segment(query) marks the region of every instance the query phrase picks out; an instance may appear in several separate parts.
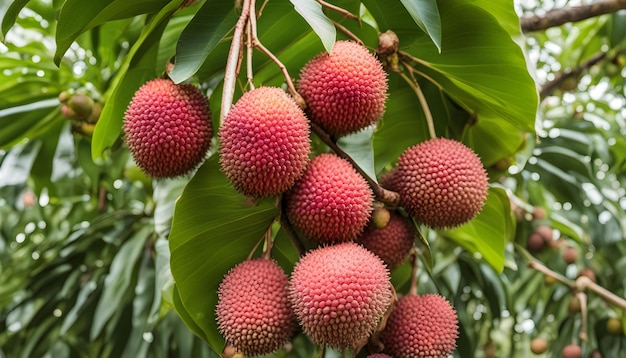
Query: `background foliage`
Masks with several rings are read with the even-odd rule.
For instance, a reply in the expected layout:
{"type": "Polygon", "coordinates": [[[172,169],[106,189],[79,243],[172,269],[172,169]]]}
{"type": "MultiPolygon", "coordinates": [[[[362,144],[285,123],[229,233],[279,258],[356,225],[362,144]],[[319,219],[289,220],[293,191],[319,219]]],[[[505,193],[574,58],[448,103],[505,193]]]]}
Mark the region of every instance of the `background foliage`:
{"type": "MultiPolygon", "coordinates": [[[[274,257],[289,272],[299,255],[275,220],[280,210],[269,198],[251,206],[232,188],[217,166],[217,155],[212,155],[192,177],[153,182],[137,169],[120,139],[123,113],[135,90],[147,80],[164,75],[169,60],[174,59],[173,80],[195,83],[209,94],[215,129],[218,125],[224,67],[239,11],[229,2],[207,0],[179,10],[182,1],[135,1],[24,0],[1,4],[0,93],[0,356],[213,356],[224,345],[213,320],[216,288],[225,272],[246,257],[271,224],[275,235],[274,257]],[[63,91],[88,94],[104,107],[95,128],[63,117],[58,96],[63,91]]],[[[333,3],[361,17],[361,23],[320,7],[313,1],[267,1],[258,20],[259,40],[283,62],[293,78],[310,58],[347,36],[332,24],[344,25],[374,51],[378,45],[378,33],[392,29],[400,38],[400,72],[389,71],[390,94],[385,115],[377,126],[338,142],[372,176],[386,172],[404,149],[429,137],[424,110],[409,79],[414,76],[426,98],[438,135],[459,139],[479,153],[492,182],[485,210],[473,222],[453,230],[437,232],[421,227],[420,292],[439,292],[453,301],[461,322],[458,356],[529,356],[529,341],[536,337],[548,338],[552,348],[545,356],[560,356],[560,347],[577,340],[582,316],[566,311],[572,292],[563,284],[546,284],[544,275],[527,267],[526,237],[540,225],[549,225],[565,244],[534,255],[551,269],[573,280],[582,266],[593,269],[600,284],[621,297],[625,296],[626,176],[624,61],[626,15],[615,13],[522,36],[517,17],[542,12],[567,3],[525,2],[456,1],[362,1],[340,0],[333,3]],[[566,245],[575,247],[580,254],[576,264],[566,265],[559,256],[566,245]],[[546,209],[546,218],[532,218],[536,206],[546,209]],[[601,59],[589,67],[586,61],[600,53],[601,59]],[[537,88],[543,89],[537,111],[537,88]]],[[[587,353],[599,348],[605,356],[616,356],[626,343],[623,335],[607,335],[605,322],[611,317],[624,318],[623,312],[590,292],[587,353]]],[[[255,50],[253,64],[255,84],[282,86],[285,80],[277,65],[255,50]]],[[[280,356],[311,356],[315,348],[301,335],[280,356]]],[[[399,293],[406,293],[411,266],[407,263],[394,271],[393,281],[399,293]]],[[[240,96],[246,82],[245,73],[240,76],[235,97],[240,96]]],[[[314,138],[316,152],[328,149],[314,138]]]]}

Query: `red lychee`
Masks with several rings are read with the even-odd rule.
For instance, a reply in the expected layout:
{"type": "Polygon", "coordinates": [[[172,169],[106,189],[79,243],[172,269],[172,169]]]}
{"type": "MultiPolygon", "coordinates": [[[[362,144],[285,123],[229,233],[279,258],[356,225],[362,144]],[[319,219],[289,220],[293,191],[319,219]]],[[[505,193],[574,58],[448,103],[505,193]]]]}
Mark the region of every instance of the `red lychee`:
{"type": "Polygon", "coordinates": [[[530,348],[532,353],[536,354],[540,354],[545,353],[548,349],[548,343],[545,339],[541,338],[536,338],[531,341],[531,346],[530,348]]]}
{"type": "Polygon", "coordinates": [[[209,147],[211,138],[213,134],[209,107],[207,99],[198,88],[190,84],[178,85],[168,79],[155,79],[144,84],[135,94],[125,113],[125,119],[123,127],[125,134],[125,140],[138,166],[146,173],[157,178],[171,178],[187,174],[198,166],[202,162],[209,147]]]}
{"type": "Polygon", "coordinates": [[[310,151],[309,126],[304,113],[291,97],[280,88],[270,87],[261,87],[245,93],[230,110],[219,130],[220,148],[220,161],[222,170],[238,190],[246,195],[258,197],[277,195],[287,190],[302,176],[309,160],[308,156],[310,151]]]}
{"type": "Polygon", "coordinates": [[[578,252],[575,248],[571,246],[567,246],[564,250],[562,254],[562,258],[565,263],[567,264],[571,264],[575,263],[578,258],[578,252]]]}
{"type": "Polygon", "coordinates": [[[306,101],[309,118],[327,131],[331,135],[342,136],[362,129],[372,124],[380,118],[384,112],[387,87],[387,78],[380,62],[362,45],[348,41],[337,41],[330,54],[323,52],[312,59],[302,68],[298,85],[298,90],[306,101]]]}
{"type": "Polygon", "coordinates": [[[288,278],[281,268],[273,261],[261,259],[245,260],[230,270],[224,278],[219,287],[218,294],[218,303],[216,307],[216,317],[220,332],[233,347],[247,355],[258,355],[270,353],[277,350],[293,336],[296,327],[295,318],[288,299],[288,278]]]}
{"type": "Polygon", "coordinates": [[[532,233],[528,238],[527,241],[527,247],[528,251],[535,253],[541,252],[544,248],[546,243],[545,242],[542,236],[536,233],[532,233]]]}
{"type": "Polygon", "coordinates": [[[547,244],[554,240],[553,239],[553,232],[552,228],[546,225],[540,225],[536,228],[535,232],[543,237],[547,244]]]}
{"type": "Polygon", "coordinates": [[[391,302],[392,288],[389,277],[389,272],[381,260],[369,251],[354,243],[343,243],[337,245],[322,247],[309,252],[296,264],[290,280],[289,297],[296,315],[306,335],[310,337],[314,343],[341,349],[352,348],[363,343],[374,330],[391,302]]]}
{"type": "Polygon", "coordinates": [[[395,357],[443,358],[448,357],[456,347],[456,340],[458,336],[458,320],[456,312],[449,302],[442,296],[435,294],[427,294],[422,296],[410,295],[400,298],[388,319],[387,324],[381,335],[381,339],[385,346],[385,351],[395,357]]]}
{"type": "Polygon", "coordinates": [[[297,181],[286,197],[286,213],[292,224],[306,236],[321,243],[340,242],[352,241],[361,233],[369,220],[372,209],[373,194],[364,178],[345,160],[333,154],[325,153],[319,155],[312,159],[302,178],[297,181]]]}
{"type": "Polygon", "coordinates": [[[562,357],[565,358],[582,358],[582,348],[579,346],[574,344],[570,344],[570,345],[565,346],[562,351],[562,357]]]}
{"type": "Polygon", "coordinates": [[[411,220],[391,210],[389,222],[384,228],[368,227],[364,232],[357,240],[357,242],[381,258],[387,265],[391,269],[395,268],[401,264],[413,246],[414,241],[416,234],[416,230],[411,220]]]}
{"type": "Polygon", "coordinates": [[[372,354],[367,356],[366,358],[393,358],[393,357],[387,354],[381,353],[375,353],[377,354],[372,354]]]}
{"type": "Polygon", "coordinates": [[[457,141],[444,138],[438,138],[423,142],[406,150],[399,158],[395,173],[391,175],[389,182],[392,190],[398,191],[401,196],[401,205],[418,221],[436,229],[442,229],[458,226],[467,222],[473,218],[481,211],[487,197],[488,183],[487,175],[481,162],[477,155],[469,148],[457,141]]]}

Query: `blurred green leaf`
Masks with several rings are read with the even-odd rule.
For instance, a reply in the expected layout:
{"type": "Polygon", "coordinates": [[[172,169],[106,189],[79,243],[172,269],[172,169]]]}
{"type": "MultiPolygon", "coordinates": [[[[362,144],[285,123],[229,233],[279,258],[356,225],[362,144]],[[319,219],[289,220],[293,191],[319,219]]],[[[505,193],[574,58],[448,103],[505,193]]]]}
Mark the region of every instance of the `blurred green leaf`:
{"type": "Polygon", "coordinates": [[[183,306],[197,326],[203,331],[203,336],[216,352],[221,352],[223,340],[217,329],[214,310],[217,299],[217,288],[227,271],[243,260],[268,229],[279,213],[272,199],[259,200],[256,204],[238,193],[220,170],[217,154],[206,161],[186,187],[176,206],[172,228],[170,234],[171,268],[183,306]]]}
{"type": "Polygon", "coordinates": [[[19,14],[22,9],[30,0],[16,0],[12,2],[3,2],[0,5],[0,15],[2,15],[2,19],[0,35],[0,42],[4,41],[6,35],[14,24],[19,14]]]}

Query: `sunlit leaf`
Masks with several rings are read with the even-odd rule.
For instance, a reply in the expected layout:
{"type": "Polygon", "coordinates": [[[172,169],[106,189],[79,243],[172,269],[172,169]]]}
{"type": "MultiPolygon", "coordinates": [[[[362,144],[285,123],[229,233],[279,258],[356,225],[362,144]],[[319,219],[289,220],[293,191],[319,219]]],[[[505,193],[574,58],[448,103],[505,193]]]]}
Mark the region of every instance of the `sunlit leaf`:
{"type": "Polygon", "coordinates": [[[418,26],[428,35],[440,52],[442,47],[441,36],[441,21],[438,10],[436,0],[419,0],[415,1],[405,0],[400,0],[418,26]]]}
{"type": "Polygon", "coordinates": [[[316,0],[289,0],[294,6],[295,10],[303,17],[319,37],[328,53],[332,51],[336,38],[336,31],[335,27],[322,10],[322,6],[316,0]]]}

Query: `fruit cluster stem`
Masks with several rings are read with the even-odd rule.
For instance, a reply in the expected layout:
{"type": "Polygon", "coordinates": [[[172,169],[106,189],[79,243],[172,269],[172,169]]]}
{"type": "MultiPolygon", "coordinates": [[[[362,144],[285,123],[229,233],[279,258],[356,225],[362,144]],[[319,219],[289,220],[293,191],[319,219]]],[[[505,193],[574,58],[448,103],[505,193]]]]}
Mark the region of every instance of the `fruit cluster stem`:
{"type": "Polygon", "coordinates": [[[412,268],[410,282],[410,286],[408,294],[411,295],[417,295],[418,277],[418,263],[419,257],[418,259],[417,249],[414,247],[411,249],[410,258],[412,268]]]}
{"type": "MultiPolygon", "coordinates": [[[[399,72],[400,75],[407,83],[413,90],[416,94],[423,110],[428,127],[431,139],[435,139],[437,137],[434,125],[434,120],[430,108],[422,90],[419,84],[411,71],[408,71],[411,77],[407,76],[404,72],[399,72]]],[[[406,63],[403,63],[405,67],[407,67],[406,63]]]]}
{"type": "Polygon", "coordinates": [[[322,0],[317,0],[318,3],[324,7],[336,12],[337,12],[347,18],[350,18],[358,21],[360,27],[361,23],[361,19],[356,15],[342,8],[322,0]]]}
{"type": "Polygon", "coordinates": [[[579,301],[581,306],[581,324],[579,332],[579,337],[583,342],[588,342],[587,327],[588,308],[587,305],[587,295],[583,292],[577,292],[575,294],[579,301]]]}
{"type": "Polygon", "coordinates": [[[323,130],[320,126],[313,122],[309,122],[313,132],[340,157],[346,160],[365,178],[373,192],[377,200],[393,206],[399,205],[400,195],[393,191],[388,190],[382,187],[365,172],[345,151],[339,147],[326,131],[323,130]]]}

